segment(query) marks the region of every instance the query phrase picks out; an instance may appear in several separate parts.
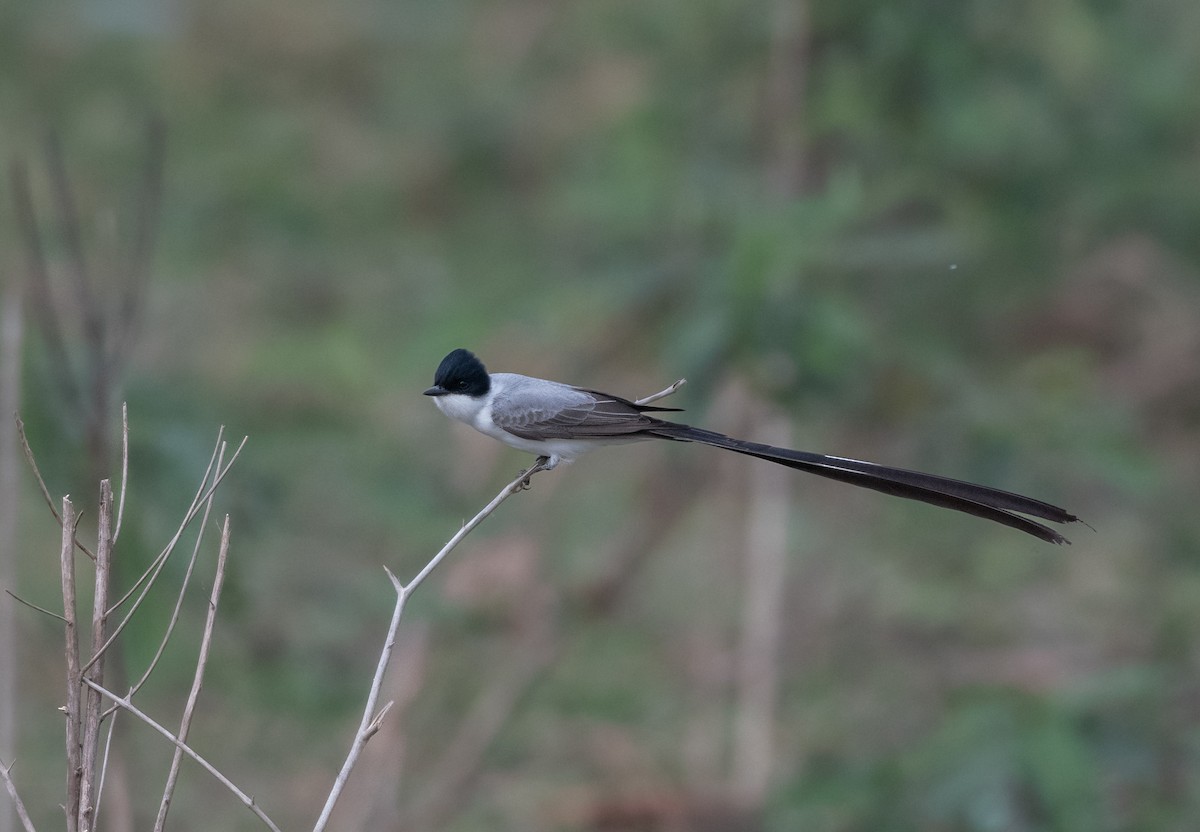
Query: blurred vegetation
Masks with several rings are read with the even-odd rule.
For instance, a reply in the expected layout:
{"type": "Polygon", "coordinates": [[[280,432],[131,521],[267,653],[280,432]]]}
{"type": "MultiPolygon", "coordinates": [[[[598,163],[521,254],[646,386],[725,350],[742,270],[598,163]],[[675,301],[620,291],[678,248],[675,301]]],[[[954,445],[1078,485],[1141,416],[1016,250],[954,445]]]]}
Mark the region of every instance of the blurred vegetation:
{"type": "MultiPolygon", "coordinates": [[[[527,459],[452,427],[419,395],[443,353],[469,346],[490,364],[641,396],[683,375],[692,381],[673,401],[696,423],[737,433],[764,406],[790,414],[800,445],[989,483],[1063,504],[1089,521],[1060,552],[993,525],[825,482],[804,482],[794,512],[775,780],[762,823],[769,830],[1186,830],[1200,825],[1200,523],[1194,505],[1200,478],[1200,6],[1191,0],[1007,2],[515,2],[15,0],[0,8],[0,152],[29,163],[40,205],[47,200],[41,152],[47,131],[57,132],[84,211],[88,249],[101,260],[124,238],[148,115],[161,115],[168,130],[164,206],[147,309],[121,395],[130,405],[132,463],[123,556],[139,571],[168,538],[204,467],[218,424],[251,439],[221,501],[234,516],[230,574],[195,742],[288,828],[314,817],[353,729],[393,599],[378,564],[408,576],[527,459]]],[[[410,610],[429,642],[419,695],[401,718],[405,755],[361,776],[389,795],[365,828],[392,828],[428,792],[435,763],[477,695],[512,671],[550,629],[553,649],[439,829],[603,828],[603,807],[649,793],[692,801],[725,762],[686,751],[723,713],[727,684],[697,669],[727,662],[736,626],[745,467],[698,448],[618,450],[544,476],[472,536],[410,610]],[[622,545],[648,555],[612,606],[586,600],[622,545]]],[[[24,614],[19,782],[38,819],[51,826],[60,800],[59,637],[52,621],[24,614]]],[[[47,354],[31,332],[22,412],[51,489],[90,502],[81,433],[47,383],[47,354]]],[[[57,533],[30,484],[24,496],[19,594],[55,606],[57,533]]],[[[249,816],[197,770],[186,771],[173,829],[251,828],[249,816]]],[[[184,696],[193,659],[181,648],[146,694],[168,714],[184,696]]],[[[169,749],[134,728],[133,781],[155,783],[169,749]]],[[[170,610],[166,599],[127,645],[128,666],[144,667],[170,610]]],[[[3,280],[22,274],[7,188],[0,199],[3,280]]],[[[204,616],[199,589],[188,626],[204,616]]]]}

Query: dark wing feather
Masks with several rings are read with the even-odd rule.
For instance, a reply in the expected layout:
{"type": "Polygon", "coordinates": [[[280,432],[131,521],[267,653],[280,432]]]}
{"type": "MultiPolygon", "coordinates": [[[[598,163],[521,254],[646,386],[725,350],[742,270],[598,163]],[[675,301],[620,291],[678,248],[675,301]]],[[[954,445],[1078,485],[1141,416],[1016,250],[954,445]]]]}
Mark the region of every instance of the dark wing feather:
{"type": "Polygon", "coordinates": [[[574,395],[566,396],[554,407],[543,409],[520,409],[496,407],[493,417],[501,428],[518,437],[533,440],[560,439],[582,439],[625,436],[644,432],[667,424],[661,420],[644,414],[648,411],[676,410],[642,405],[615,396],[581,388],[568,388],[574,395]],[[497,418],[496,411],[503,414],[497,418]]]}

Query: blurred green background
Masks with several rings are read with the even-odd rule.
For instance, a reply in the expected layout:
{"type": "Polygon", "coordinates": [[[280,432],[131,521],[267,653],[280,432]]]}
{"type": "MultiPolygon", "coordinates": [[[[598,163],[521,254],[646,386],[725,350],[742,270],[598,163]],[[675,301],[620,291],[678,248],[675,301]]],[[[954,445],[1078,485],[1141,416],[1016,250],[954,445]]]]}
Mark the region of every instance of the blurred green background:
{"type": "MultiPolygon", "coordinates": [[[[672,400],[693,423],[753,438],[780,431],[795,445],[993,484],[1064,505],[1088,521],[1061,550],[984,521],[795,474],[786,514],[762,505],[759,464],[702,448],[632,446],[543,475],[469,538],[413,600],[385,697],[399,700],[334,819],[337,829],[1191,830],[1200,827],[1200,101],[1200,6],[1191,0],[1002,2],[545,2],[14,0],[0,7],[0,151],[28,167],[56,281],[68,263],[53,221],[44,147],[53,130],[76,189],[88,257],[111,267],[131,233],[151,116],[166,125],[165,175],[153,264],[138,332],[114,402],[129,401],[132,465],[119,557],[131,580],[168,540],[200,478],[219,425],[250,440],[216,502],[232,519],[231,567],[193,741],[287,829],[313,822],[355,728],[394,599],[380,564],[408,578],[529,459],[449,423],[420,394],[446,351],[468,346],[489,364],[641,397],[687,376],[672,400]],[[786,530],[787,559],[766,790],[740,800],[738,671],[748,550],[763,510],[786,530]]],[[[41,828],[56,828],[61,798],[61,634],[53,621],[21,607],[16,781],[41,828]]],[[[21,411],[50,489],[95,513],[84,429],[51,381],[57,372],[35,320],[27,321],[21,411]]],[[[23,471],[16,592],[56,608],[58,529],[23,471]]],[[[211,568],[208,550],[176,639],[140,701],[169,725],[187,693],[211,568]]],[[[186,765],[170,829],[260,829],[251,816],[197,767],[186,765]]],[[[121,754],[136,828],[149,828],[170,748],[131,719],[121,754]]],[[[121,657],[132,677],[150,660],[174,599],[167,587],[137,621],[121,657]]],[[[0,194],[3,281],[25,274],[8,178],[0,194]]],[[[67,333],[78,360],[86,340],[67,333]]]]}

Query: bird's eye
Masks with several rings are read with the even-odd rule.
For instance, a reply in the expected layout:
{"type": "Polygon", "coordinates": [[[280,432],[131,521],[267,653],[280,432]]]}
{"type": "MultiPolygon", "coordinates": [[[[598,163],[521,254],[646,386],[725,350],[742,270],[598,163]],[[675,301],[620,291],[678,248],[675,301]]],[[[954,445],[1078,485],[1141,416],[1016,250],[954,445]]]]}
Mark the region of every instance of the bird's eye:
{"type": "Polygon", "coordinates": [[[454,385],[456,389],[465,390],[468,386],[468,382],[465,380],[460,380],[454,385]]]}

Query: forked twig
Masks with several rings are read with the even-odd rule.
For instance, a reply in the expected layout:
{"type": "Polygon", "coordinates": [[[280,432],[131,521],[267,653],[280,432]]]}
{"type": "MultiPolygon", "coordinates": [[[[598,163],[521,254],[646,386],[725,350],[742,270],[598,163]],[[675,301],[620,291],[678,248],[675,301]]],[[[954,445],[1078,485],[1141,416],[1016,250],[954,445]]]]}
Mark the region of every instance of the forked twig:
{"type": "MultiPolygon", "coordinates": [[[[322,832],[326,827],[333,809],[347,781],[349,774],[369,739],[378,731],[381,721],[391,704],[376,712],[377,701],[396,640],[396,636],[403,611],[409,597],[450,552],[475,528],[492,513],[509,497],[528,488],[531,477],[546,469],[548,459],[540,456],[533,466],[522,472],[502,489],[481,511],[463,525],[459,530],[407,585],[402,585],[391,571],[384,567],[396,593],[397,598],[385,642],[368,695],[359,727],[349,752],[336,778],[321,814],[314,827],[314,832],[322,832]]],[[[668,388],[638,401],[637,404],[646,404],[669,396],[687,382],[680,378],[668,388]]]]}
{"type": "Polygon", "coordinates": [[[477,526],[507,498],[525,489],[530,478],[545,469],[543,459],[539,458],[538,462],[504,487],[481,511],[465,524],[407,585],[403,585],[390,570],[384,567],[396,593],[397,598],[385,642],[368,695],[359,727],[349,752],[336,778],[321,814],[314,827],[314,832],[322,832],[326,827],[333,809],[348,779],[349,774],[370,737],[378,730],[378,720],[382,718],[382,712],[376,713],[377,700],[396,640],[396,636],[403,611],[409,597],[441,561],[477,526]]]}

